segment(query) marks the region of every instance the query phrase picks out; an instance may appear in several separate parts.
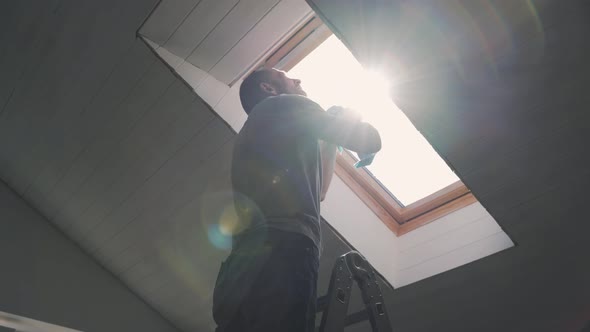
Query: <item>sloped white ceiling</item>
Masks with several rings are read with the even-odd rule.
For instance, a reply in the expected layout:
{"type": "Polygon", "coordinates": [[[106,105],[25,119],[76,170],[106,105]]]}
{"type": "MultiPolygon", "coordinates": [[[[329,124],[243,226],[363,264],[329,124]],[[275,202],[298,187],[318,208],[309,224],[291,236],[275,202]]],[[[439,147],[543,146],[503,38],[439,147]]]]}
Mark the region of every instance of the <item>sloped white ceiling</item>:
{"type": "MultiPolygon", "coordinates": [[[[211,314],[211,294],[220,263],[227,254],[227,244],[209,233],[209,226],[220,218],[214,213],[230,202],[227,195],[233,131],[136,36],[136,31],[157,1],[145,0],[64,2],[31,0],[12,2],[10,7],[2,6],[0,42],[8,46],[0,52],[0,177],[30,204],[182,331],[210,331],[214,329],[211,314]]],[[[212,46],[203,51],[202,63],[220,63],[209,71],[231,80],[271,47],[310,11],[303,1],[263,1],[250,8],[256,1],[249,0],[227,6],[221,1],[163,1],[147,21],[146,29],[165,42],[182,22],[202,21],[202,17],[211,18],[221,12],[191,49],[202,41],[212,46]],[[249,19],[234,26],[226,22],[238,16],[249,19]],[[282,16],[284,25],[274,26],[269,18],[276,20],[282,16]],[[244,46],[254,41],[259,43],[250,48],[244,46]],[[148,30],[156,22],[157,29],[148,30]]],[[[170,38],[168,46],[179,40],[170,38]]]]}
{"type": "Polygon", "coordinates": [[[180,58],[209,73],[218,80],[228,85],[234,82],[253,66],[259,63],[263,56],[287,37],[289,33],[312,16],[312,9],[303,0],[164,0],[139,32],[146,37],[180,58]]]}

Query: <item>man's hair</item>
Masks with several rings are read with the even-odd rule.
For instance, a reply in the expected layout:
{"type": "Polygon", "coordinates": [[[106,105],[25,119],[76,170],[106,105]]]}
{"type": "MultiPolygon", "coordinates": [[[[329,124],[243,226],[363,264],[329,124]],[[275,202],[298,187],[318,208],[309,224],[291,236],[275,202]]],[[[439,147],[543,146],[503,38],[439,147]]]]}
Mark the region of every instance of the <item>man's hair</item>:
{"type": "Polygon", "coordinates": [[[243,81],[240,87],[240,91],[239,91],[241,103],[246,113],[250,114],[251,110],[260,102],[270,95],[260,88],[260,84],[265,82],[272,83],[272,78],[270,70],[263,68],[253,72],[247,77],[243,81]]]}

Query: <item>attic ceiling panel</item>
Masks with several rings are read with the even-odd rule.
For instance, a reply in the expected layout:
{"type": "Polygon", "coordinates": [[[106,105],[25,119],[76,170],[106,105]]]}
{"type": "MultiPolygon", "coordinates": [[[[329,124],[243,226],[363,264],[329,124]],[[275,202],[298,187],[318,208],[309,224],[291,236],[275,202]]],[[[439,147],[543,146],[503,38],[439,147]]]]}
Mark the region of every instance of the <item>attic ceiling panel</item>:
{"type": "MultiPolygon", "coordinates": [[[[162,46],[175,55],[183,59],[187,58],[201,43],[209,34],[235,6],[239,0],[202,0],[195,7],[181,24],[178,28],[162,46]]],[[[160,15],[157,11],[153,16],[160,15]]]]}
{"type": "Polygon", "coordinates": [[[134,33],[153,6],[153,1],[78,1],[68,2],[38,1],[11,2],[14,12],[21,12],[9,20],[15,29],[3,31],[1,37],[10,47],[0,49],[0,65],[6,75],[1,75],[2,92],[14,90],[12,98],[0,116],[0,174],[9,185],[23,193],[26,200],[108,269],[122,278],[132,290],[176,325],[191,331],[211,331],[210,294],[203,290],[211,291],[220,261],[227,253],[225,247],[217,248],[209,237],[207,225],[217,219],[204,217],[203,211],[213,204],[211,199],[203,200],[205,193],[227,192],[233,133],[190,88],[177,78],[134,33]]]}
{"type": "MultiPolygon", "coordinates": [[[[213,256],[218,263],[226,252],[213,246],[207,232],[207,221],[201,212],[206,208],[202,199],[205,192],[227,192],[231,151],[230,139],[234,134],[222,121],[214,117],[211,111],[191,90],[178,80],[171,85],[172,75],[146,47],[145,53],[139,52],[136,56],[152,60],[147,62],[155,67],[145,73],[144,79],[158,82],[137,82],[132,85],[128,77],[126,84],[119,83],[117,90],[127,90],[126,97],[117,110],[106,114],[112,125],[101,129],[98,136],[100,140],[86,147],[92,153],[86,158],[97,162],[70,168],[75,172],[83,171],[81,175],[73,174],[72,179],[80,179],[84,173],[90,177],[82,181],[73,181],[68,186],[75,190],[70,197],[75,200],[85,191],[88,204],[80,214],[69,218],[63,207],[55,204],[73,204],[68,200],[54,201],[50,188],[39,188],[43,183],[33,183],[33,190],[45,193],[46,202],[57,214],[51,219],[99,260],[103,265],[115,273],[134,270],[135,266],[145,264],[152,266],[141,276],[123,280],[130,288],[177,325],[189,331],[210,330],[211,318],[209,314],[195,315],[195,309],[205,313],[210,311],[210,295],[202,290],[210,291],[216,275],[216,266],[208,267],[213,256]],[[104,184],[103,191],[87,191],[84,186],[104,184]],[[127,241],[117,242],[119,234],[127,230],[127,241]],[[129,257],[135,247],[141,248],[137,256],[129,257]],[[123,247],[113,251],[109,246],[122,243],[123,247]],[[99,219],[92,211],[103,212],[105,218],[99,219]],[[156,214],[166,210],[167,215],[160,214],[154,219],[150,213],[156,214]],[[123,117],[124,110],[128,110],[132,113],[123,117]],[[138,112],[138,108],[146,108],[145,113],[138,112]],[[122,261],[127,267],[119,270],[122,261]],[[111,133],[117,141],[110,141],[111,133]],[[188,204],[191,208],[183,209],[188,204]]],[[[132,77],[138,74],[130,68],[121,72],[132,77]]],[[[104,99],[119,99],[109,93],[104,99]]],[[[50,131],[61,131],[57,126],[50,131]]],[[[102,107],[92,112],[102,112],[102,107]]]]}
{"type": "Polygon", "coordinates": [[[233,82],[250,69],[252,65],[258,62],[273,47],[279,44],[281,40],[287,38],[294,29],[302,24],[305,20],[310,18],[313,12],[306,2],[299,0],[282,0],[249,31],[211,70],[210,74],[219,80],[228,84],[233,82]]]}
{"type": "Polygon", "coordinates": [[[163,45],[170,37],[195,6],[203,0],[161,0],[154,12],[141,28],[141,33],[159,45],[163,45]]]}
{"type": "MultiPolygon", "coordinates": [[[[13,136],[21,145],[12,145],[13,153],[10,158],[15,170],[15,182],[20,184],[15,188],[22,194],[27,191],[31,181],[35,180],[41,175],[48,177],[47,173],[29,176],[29,172],[37,172],[45,170],[50,159],[59,162],[61,158],[56,158],[53,145],[61,147],[57,153],[76,153],[68,148],[78,143],[75,138],[67,137],[66,131],[54,131],[55,127],[71,129],[71,125],[93,102],[97,92],[103,86],[111,71],[133,44],[134,35],[119,35],[113,39],[112,35],[119,29],[126,29],[140,23],[137,19],[109,25],[105,27],[100,24],[112,21],[118,15],[124,15],[137,11],[137,6],[130,2],[121,3],[111,11],[100,11],[100,4],[94,3],[75,2],[70,8],[55,7],[51,15],[38,19],[46,25],[35,38],[39,45],[38,53],[43,54],[29,66],[31,76],[24,75],[23,80],[27,81],[30,85],[17,90],[6,109],[7,115],[13,114],[22,109],[14,121],[4,122],[13,130],[25,126],[26,130],[21,130],[13,136]],[[89,25],[84,15],[67,16],[69,10],[75,10],[85,13],[94,13],[95,25],[89,25]],[[18,178],[26,174],[27,179],[18,178]]],[[[62,169],[57,169],[54,174],[59,174],[62,169]]]]}
{"type": "MultiPolygon", "coordinates": [[[[102,133],[98,134],[72,163],[71,167],[48,193],[52,198],[52,203],[44,211],[49,218],[53,218],[64,209],[70,205],[70,200],[78,196],[83,185],[98,171],[97,167],[102,164],[107,156],[115,150],[117,145],[125,139],[138,122],[167,90],[174,80],[174,76],[166,67],[153,65],[150,69],[130,91],[123,101],[114,108],[111,119],[102,133]]],[[[149,59],[156,60],[147,48],[144,57],[149,59]]]]}
{"type": "Polygon", "coordinates": [[[169,190],[161,192],[154,204],[149,204],[134,218],[127,222],[122,229],[95,251],[98,256],[108,258],[121,258],[113,261],[114,272],[124,274],[138,272],[131,269],[142,257],[153,252],[153,246],[159,239],[168,238],[174,235],[173,229],[168,225],[175,225],[178,214],[183,209],[195,202],[195,198],[200,197],[207,191],[211,180],[210,176],[217,171],[228,171],[229,160],[232,144],[226,143],[218,151],[199,164],[192,167],[190,174],[184,176],[179,180],[172,182],[169,190]]]}
{"type": "Polygon", "coordinates": [[[134,220],[139,216],[146,206],[159,202],[161,194],[169,191],[172,186],[181,181],[185,181],[187,175],[197,168],[220,149],[231,135],[225,126],[221,121],[216,121],[208,125],[207,121],[196,117],[193,121],[186,121],[194,126],[196,131],[190,139],[183,147],[176,151],[175,155],[171,158],[139,188],[122,204],[116,208],[94,228],[90,238],[96,247],[110,241],[123,229],[122,225],[134,220]]]}
{"type": "MultiPolygon", "coordinates": [[[[18,16],[18,5],[26,1],[8,1],[5,5],[0,13],[0,30],[0,44],[5,44],[5,40],[10,36],[11,36],[6,29],[12,26],[10,24],[16,24],[16,19],[18,16]]],[[[4,48],[0,53],[0,58],[5,50],[4,48]]]]}
{"type": "Polygon", "coordinates": [[[145,56],[146,49],[141,41],[136,41],[130,49],[126,50],[124,54],[87,104],[70,114],[63,114],[52,119],[37,134],[40,138],[34,149],[15,162],[16,166],[28,174],[27,168],[34,167],[38,173],[25,190],[22,196],[26,199],[38,202],[40,209],[44,211],[49,208],[48,199],[56,184],[62,180],[63,175],[69,172],[72,165],[88,145],[92,144],[97,137],[111,122],[115,112],[134,87],[149,70],[155,59],[145,56]]]}
{"type": "Polygon", "coordinates": [[[211,213],[218,210],[216,205],[231,204],[231,197],[225,194],[229,187],[229,168],[231,156],[231,144],[226,146],[185,178],[190,187],[190,195],[185,195],[189,187],[180,181],[170,190],[166,192],[145,211],[144,218],[131,225],[129,233],[137,232],[137,236],[132,238],[131,247],[122,253],[113,253],[110,247],[117,246],[115,242],[105,243],[105,252],[99,254],[117,258],[111,260],[110,266],[139,293],[149,298],[157,298],[160,303],[169,304],[162,306],[176,317],[175,321],[189,324],[190,320],[199,319],[210,324],[210,317],[203,315],[195,315],[195,312],[210,312],[211,285],[215,280],[218,266],[208,266],[211,260],[221,259],[222,252],[211,246],[209,227],[217,222],[216,215],[211,213]],[[150,213],[160,209],[169,210],[166,215],[148,219],[150,213]],[[132,252],[133,258],[120,262],[118,257],[127,255],[132,252]],[[168,206],[174,206],[172,211],[168,206]]]}
{"type": "MultiPolygon", "coordinates": [[[[157,44],[177,57],[212,75],[215,79],[227,85],[231,84],[254,66],[270,51],[288,37],[290,32],[299,27],[312,15],[312,10],[304,1],[298,0],[202,0],[189,10],[185,17],[177,16],[178,24],[168,38],[157,44]]],[[[158,15],[168,15],[157,9],[145,24],[151,28],[158,25],[151,20],[162,20],[158,15]]],[[[168,4],[164,3],[160,5],[166,13],[166,6],[172,6],[172,0],[168,4]]],[[[140,32],[151,40],[150,34],[143,28],[140,32]]]]}
{"type": "Polygon", "coordinates": [[[111,148],[96,164],[92,165],[91,171],[62,207],[61,205],[54,217],[67,229],[75,226],[78,232],[85,233],[86,229],[93,226],[89,220],[81,217],[92,209],[97,209],[99,204],[107,204],[99,200],[104,197],[112,197],[109,193],[110,188],[117,185],[115,178],[132,171],[126,167],[134,162],[139,162],[140,158],[147,158],[147,146],[141,143],[150,144],[150,139],[155,142],[161,131],[157,130],[158,126],[170,122],[165,120],[167,110],[172,117],[183,109],[182,104],[188,105],[192,99],[186,88],[176,80],[175,83],[167,87],[152,100],[152,96],[147,96],[148,104],[137,103],[146,109],[131,109],[132,112],[140,112],[140,116],[135,115],[134,121],[130,127],[126,127],[127,131],[122,134],[118,143],[108,146],[111,148]]]}
{"type": "MultiPolygon", "coordinates": [[[[448,158],[452,159],[455,166],[463,169],[466,176],[477,170],[477,165],[482,163],[490,155],[496,156],[513,154],[515,150],[522,150],[535,145],[540,141],[546,140],[560,131],[566,131],[571,127],[584,122],[585,114],[583,109],[571,106],[568,101],[575,100],[583,104],[590,102],[590,96],[576,88],[566,86],[553,88],[548,88],[553,84],[547,80],[543,80],[551,93],[549,97],[542,91],[532,94],[540,96],[535,98],[544,106],[532,107],[526,112],[519,112],[518,119],[513,118],[508,112],[495,112],[499,115],[495,119],[495,125],[490,125],[482,122],[481,126],[487,126],[494,128],[501,126],[500,130],[495,130],[482,137],[480,141],[462,145],[455,143],[461,138],[457,135],[446,135],[452,139],[442,139],[441,135],[435,135],[441,137],[440,141],[448,152],[448,158]],[[561,93],[566,89],[570,91],[567,93],[561,93]]],[[[590,82],[587,75],[576,77],[581,86],[587,86],[590,82]]],[[[554,79],[563,85],[567,85],[563,79],[554,79]]],[[[568,144],[564,144],[561,148],[565,149],[568,144]]],[[[565,151],[555,151],[560,153],[565,151]]]]}
{"type": "Polygon", "coordinates": [[[582,139],[587,135],[587,127],[585,122],[572,122],[567,128],[548,133],[538,140],[511,153],[477,170],[465,177],[471,184],[473,188],[486,188],[480,195],[482,200],[490,202],[490,208],[497,214],[505,214],[511,209],[527,201],[535,198],[560,186],[565,182],[570,182],[583,177],[588,176],[587,171],[590,164],[590,158],[587,153],[587,142],[582,139]],[[504,181],[490,184],[498,175],[502,175],[504,181]],[[536,161],[533,168],[529,166],[530,160],[536,161]]]}
{"type": "MultiPolygon", "coordinates": [[[[578,177],[571,177],[562,181],[561,186],[556,186],[532,199],[517,205],[509,210],[500,213],[510,225],[513,233],[524,241],[531,243],[532,248],[527,254],[538,259],[549,252],[555,252],[565,263],[578,265],[580,272],[585,271],[580,276],[586,275],[585,280],[590,276],[588,265],[580,262],[575,252],[587,252],[587,240],[582,236],[575,236],[579,234],[584,234],[590,231],[590,225],[585,219],[572,227],[572,220],[579,220],[579,210],[587,208],[587,187],[590,183],[590,171],[587,170],[577,173],[578,177]],[[580,248],[569,255],[564,255],[562,249],[572,246],[580,248]],[[549,245],[546,241],[553,238],[562,238],[566,241],[555,241],[549,245]],[[531,231],[529,219],[535,222],[535,232],[531,231]],[[539,209],[539,206],[544,206],[544,209],[539,209]]],[[[589,294],[588,284],[584,282],[583,287],[576,288],[568,287],[562,291],[570,293],[576,293],[583,289],[589,294]]],[[[555,267],[547,266],[543,268],[548,270],[555,267]]]]}
{"type": "MultiPolygon", "coordinates": [[[[49,78],[42,73],[47,73],[51,67],[47,65],[47,58],[54,59],[56,49],[48,39],[56,40],[56,35],[61,24],[58,15],[53,16],[47,15],[55,6],[55,1],[48,1],[35,6],[28,2],[24,1],[16,6],[13,25],[12,29],[4,30],[14,32],[9,34],[4,42],[3,52],[0,64],[2,72],[0,96],[2,96],[3,102],[0,106],[0,150],[4,156],[1,161],[3,168],[3,177],[24,186],[18,179],[18,170],[11,165],[11,161],[20,153],[21,149],[30,149],[26,135],[24,141],[14,138],[27,132],[21,129],[34,125],[34,114],[43,115],[42,110],[30,106],[39,99],[46,100],[35,93],[45,92],[52,88],[47,86],[47,82],[42,80],[49,78]]],[[[54,110],[47,110],[48,115],[54,110]]]]}
{"type": "Polygon", "coordinates": [[[84,237],[96,227],[122,203],[132,194],[134,190],[160,168],[190,136],[191,132],[173,132],[176,128],[187,116],[189,108],[195,97],[182,82],[177,81],[171,87],[169,91],[150,111],[115,149],[98,167],[97,171],[83,186],[80,191],[80,199],[74,199],[72,203],[75,207],[74,213],[67,213],[62,215],[72,225],[76,225],[76,234],[84,237]]]}
{"type": "Polygon", "coordinates": [[[280,0],[242,0],[234,7],[189,56],[187,60],[199,68],[205,71],[209,71],[256,25],[258,21],[266,15],[280,0]]]}
{"type": "Polygon", "coordinates": [[[25,62],[32,56],[40,56],[34,52],[31,46],[38,46],[40,40],[37,37],[44,32],[42,28],[47,28],[51,19],[45,15],[54,9],[58,1],[56,0],[47,1],[31,6],[36,2],[32,0],[24,0],[22,1],[7,1],[3,2],[2,13],[2,21],[0,25],[3,29],[0,35],[0,41],[4,47],[0,52],[0,63],[4,72],[10,68],[9,64],[23,66],[18,62],[25,62]],[[35,45],[30,44],[35,41],[35,45]]]}
{"type": "MultiPolygon", "coordinates": [[[[12,93],[19,76],[21,69],[25,62],[24,58],[16,59],[15,56],[18,50],[22,47],[22,40],[20,41],[21,45],[20,48],[17,44],[19,41],[16,34],[8,32],[20,29],[27,25],[26,21],[21,19],[25,16],[20,13],[24,10],[22,7],[26,5],[26,1],[10,1],[5,4],[1,13],[0,22],[0,45],[4,46],[0,51],[0,69],[3,74],[0,78],[0,116],[9,97],[12,93]],[[17,60],[20,61],[20,65],[17,65],[17,60]]],[[[36,10],[41,10],[44,6],[39,6],[36,10]]],[[[50,4],[47,1],[46,5],[50,4]]]]}
{"type": "MultiPolygon", "coordinates": [[[[210,303],[212,292],[210,285],[214,284],[219,265],[210,267],[208,262],[214,257],[220,258],[216,252],[220,252],[210,247],[211,239],[208,227],[216,221],[203,218],[203,212],[210,208],[205,204],[216,198],[209,193],[203,193],[197,198],[172,220],[176,227],[175,231],[171,234],[170,245],[159,249],[163,271],[169,271],[167,283],[152,292],[160,295],[168,302],[180,301],[185,303],[182,310],[178,310],[178,315],[183,315],[185,321],[195,309],[201,312],[210,312],[210,303]],[[168,284],[177,284],[184,290],[179,293],[175,293],[166,288],[168,284]],[[195,216],[200,216],[200,222],[195,222],[195,216]],[[205,265],[209,268],[204,269],[205,265]]],[[[215,188],[215,178],[227,177],[229,170],[225,168],[224,173],[213,172],[213,176],[208,179],[209,188],[215,188]]],[[[210,324],[210,318],[203,315],[199,319],[210,324]]]]}

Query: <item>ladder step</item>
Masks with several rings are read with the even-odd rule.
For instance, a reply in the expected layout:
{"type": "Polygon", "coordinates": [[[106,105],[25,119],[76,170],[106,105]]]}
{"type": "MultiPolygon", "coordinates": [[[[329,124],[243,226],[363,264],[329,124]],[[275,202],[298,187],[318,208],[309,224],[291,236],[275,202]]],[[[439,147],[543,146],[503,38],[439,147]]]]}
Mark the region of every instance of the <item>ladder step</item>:
{"type": "Polygon", "coordinates": [[[317,299],[316,313],[323,312],[326,308],[329,302],[328,294],[324,296],[322,296],[317,299]]]}
{"type": "MultiPolygon", "coordinates": [[[[363,308],[363,310],[347,315],[345,319],[345,326],[352,325],[365,320],[369,320],[369,315],[367,310],[363,308]]],[[[316,312],[318,313],[322,312],[326,309],[329,302],[329,299],[327,295],[317,298],[317,305],[316,312]]]]}
{"type": "MultiPolygon", "coordinates": [[[[369,315],[367,309],[348,315],[345,320],[345,326],[348,326],[365,321],[369,319],[369,315]]],[[[318,325],[315,330],[316,332],[320,332],[320,328],[318,325]]]]}
{"type": "Polygon", "coordinates": [[[360,311],[359,311],[349,315],[348,314],[345,320],[345,326],[347,326],[355,324],[369,319],[369,315],[367,310],[365,309],[360,311]]]}

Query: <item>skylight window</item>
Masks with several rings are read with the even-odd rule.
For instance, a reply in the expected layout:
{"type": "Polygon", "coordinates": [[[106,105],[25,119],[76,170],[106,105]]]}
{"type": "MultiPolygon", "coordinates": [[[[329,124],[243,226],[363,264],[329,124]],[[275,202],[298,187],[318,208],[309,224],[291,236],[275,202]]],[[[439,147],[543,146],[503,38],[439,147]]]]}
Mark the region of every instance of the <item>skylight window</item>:
{"type": "Polygon", "coordinates": [[[368,122],[377,128],[381,135],[383,148],[376,156],[373,162],[367,169],[381,185],[395,197],[402,205],[407,206],[455,183],[459,180],[426,140],[416,129],[405,115],[394,103],[389,96],[389,83],[376,73],[365,70],[348,50],[336,37],[332,35],[298,63],[289,72],[289,77],[301,79],[303,88],[311,99],[317,102],[326,109],[334,105],[338,105],[354,109],[361,113],[364,121],[368,122]]]}

